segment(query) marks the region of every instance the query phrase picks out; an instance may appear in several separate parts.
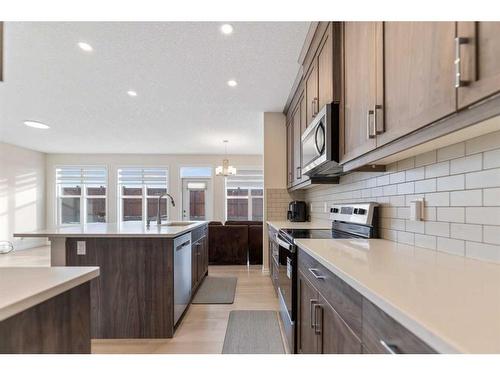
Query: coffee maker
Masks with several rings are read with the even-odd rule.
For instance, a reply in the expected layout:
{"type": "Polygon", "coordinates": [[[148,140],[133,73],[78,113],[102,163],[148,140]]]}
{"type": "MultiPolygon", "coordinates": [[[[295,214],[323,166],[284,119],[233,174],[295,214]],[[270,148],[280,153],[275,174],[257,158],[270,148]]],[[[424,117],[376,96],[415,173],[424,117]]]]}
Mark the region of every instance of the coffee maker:
{"type": "Polygon", "coordinates": [[[292,222],[303,222],[307,221],[307,207],[306,202],[302,201],[293,201],[289,203],[289,208],[287,214],[287,219],[292,222]]]}

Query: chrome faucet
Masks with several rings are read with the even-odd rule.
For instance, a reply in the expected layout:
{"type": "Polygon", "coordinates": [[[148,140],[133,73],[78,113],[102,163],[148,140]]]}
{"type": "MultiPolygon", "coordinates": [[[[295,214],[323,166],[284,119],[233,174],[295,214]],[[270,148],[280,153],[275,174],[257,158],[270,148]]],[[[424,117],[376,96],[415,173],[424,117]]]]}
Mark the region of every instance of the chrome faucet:
{"type": "Polygon", "coordinates": [[[170,198],[172,206],[175,207],[175,202],[173,198],[170,194],[166,193],[163,193],[158,196],[157,215],[157,225],[161,225],[161,219],[160,206],[161,200],[164,196],[168,196],[170,198]]]}

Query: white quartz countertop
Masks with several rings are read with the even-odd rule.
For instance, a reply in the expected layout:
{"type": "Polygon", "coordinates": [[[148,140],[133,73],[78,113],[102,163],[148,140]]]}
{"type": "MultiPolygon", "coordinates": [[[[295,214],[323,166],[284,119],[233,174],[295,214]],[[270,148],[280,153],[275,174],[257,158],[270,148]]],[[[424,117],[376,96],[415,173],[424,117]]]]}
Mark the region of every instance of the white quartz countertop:
{"type": "Polygon", "coordinates": [[[379,239],[336,239],[298,239],[297,245],[412,332],[440,352],[447,353],[500,353],[500,265],[447,254],[379,239]]]}
{"type": "Polygon", "coordinates": [[[285,221],[267,221],[267,224],[271,226],[277,230],[284,229],[331,229],[332,225],[332,221],[323,221],[299,222],[292,222],[284,220],[285,221]]]}
{"type": "Polygon", "coordinates": [[[99,267],[2,267],[0,270],[0,322],[12,316],[60,294],[92,279],[99,276],[99,267]]]}
{"type": "Polygon", "coordinates": [[[140,222],[108,223],[97,223],[82,225],[63,226],[31,232],[23,232],[15,233],[13,237],[51,237],[55,238],[60,237],[157,237],[172,238],[191,231],[199,226],[209,223],[206,221],[196,221],[184,226],[159,226],[155,223],[151,223],[149,230],[145,225],[140,222]]]}

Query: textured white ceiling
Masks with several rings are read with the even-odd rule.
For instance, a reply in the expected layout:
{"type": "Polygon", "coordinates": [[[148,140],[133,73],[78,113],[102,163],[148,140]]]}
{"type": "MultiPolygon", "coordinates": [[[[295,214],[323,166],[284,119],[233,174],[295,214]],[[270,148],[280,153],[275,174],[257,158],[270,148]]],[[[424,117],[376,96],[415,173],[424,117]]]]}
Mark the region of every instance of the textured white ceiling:
{"type": "Polygon", "coordinates": [[[5,60],[4,82],[0,84],[0,140],[45,152],[106,153],[223,153],[222,138],[231,140],[227,151],[234,154],[258,154],[262,152],[262,112],[282,110],[299,67],[297,59],[309,26],[308,22],[254,22],[234,23],[234,33],[228,37],[219,32],[220,23],[198,22],[124,23],[100,22],[42,23],[10,22],[5,25],[5,60]],[[29,119],[46,123],[52,127],[44,131],[25,127],[22,122],[29,119]],[[76,46],[79,41],[89,42],[95,50],[86,54],[76,46]],[[236,79],[239,85],[232,89],[225,84],[230,79],[236,79]],[[130,89],[137,91],[139,96],[132,98],[125,93],[130,89]]]}

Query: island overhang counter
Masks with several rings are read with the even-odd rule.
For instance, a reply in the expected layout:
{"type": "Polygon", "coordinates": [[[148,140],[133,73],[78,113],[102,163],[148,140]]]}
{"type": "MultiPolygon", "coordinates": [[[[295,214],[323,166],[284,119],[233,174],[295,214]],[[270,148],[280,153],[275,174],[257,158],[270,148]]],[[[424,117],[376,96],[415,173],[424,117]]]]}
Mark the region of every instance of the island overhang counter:
{"type": "Polygon", "coordinates": [[[184,223],[178,222],[160,226],[152,223],[150,229],[141,223],[101,223],[73,226],[64,226],[27,233],[16,233],[14,237],[47,237],[51,244],[51,266],[100,266],[100,277],[91,282],[91,337],[97,339],[140,338],[169,338],[173,336],[179,312],[175,314],[177,294],[174,285],[174,244],[177,237],[184,236],[189,237],[190,269],[183,269],[183,279],[193,280],[187,292],[188,303],[184,302],[181,314],[188,305],[192,296],[208,271],[208,221],[184,223]]]}

